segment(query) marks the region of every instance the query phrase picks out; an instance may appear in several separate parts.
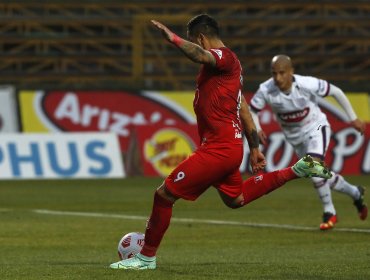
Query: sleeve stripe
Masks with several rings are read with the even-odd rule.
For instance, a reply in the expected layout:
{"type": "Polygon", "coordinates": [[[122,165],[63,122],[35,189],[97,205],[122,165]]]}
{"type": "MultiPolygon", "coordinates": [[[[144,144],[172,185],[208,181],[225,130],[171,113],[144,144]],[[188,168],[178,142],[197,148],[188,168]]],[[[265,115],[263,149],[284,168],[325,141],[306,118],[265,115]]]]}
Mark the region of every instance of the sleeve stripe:
{"type": "Polygon", "coordinates": [[[327,82],[327,89],[324,95],[324,97],[328,96],[328,95],[330,91],[330,83],[327,82]]]}

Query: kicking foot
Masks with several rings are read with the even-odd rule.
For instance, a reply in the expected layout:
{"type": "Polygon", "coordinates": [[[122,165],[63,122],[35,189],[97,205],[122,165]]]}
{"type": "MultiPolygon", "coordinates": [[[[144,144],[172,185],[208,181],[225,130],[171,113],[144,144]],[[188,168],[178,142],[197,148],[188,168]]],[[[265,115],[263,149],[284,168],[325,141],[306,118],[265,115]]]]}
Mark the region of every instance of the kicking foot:
{"type": "Polygon", "coordinates": [[[328,167],[326,167],[324,163],[313,160],[311,156],[307,155],[306,155],[293,165],[292,169],[298,177],[319,177],[323,178],[328,179],[332,177],[332,175],[328,167]]]}

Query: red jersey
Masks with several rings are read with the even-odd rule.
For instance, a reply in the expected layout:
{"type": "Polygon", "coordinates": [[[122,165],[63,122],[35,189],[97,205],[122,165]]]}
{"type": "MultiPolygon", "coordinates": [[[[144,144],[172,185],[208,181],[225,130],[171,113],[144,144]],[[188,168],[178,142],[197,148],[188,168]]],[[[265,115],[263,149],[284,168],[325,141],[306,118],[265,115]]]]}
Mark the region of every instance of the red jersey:
{"type": "Polygon", "coordinates": [[[195,113],[197,118],[198,132],[201,140],[201,144],[231,145],[242,145],[242,133],[239,112],[241,99],[242,77],[242,70],[241,65],[236,55],[229,48],[224,47],[217,49],[211,49],[210,51],[216,60],[216,66],[202,65],[197,80],[197,87],[193,104],[195,113]]]}

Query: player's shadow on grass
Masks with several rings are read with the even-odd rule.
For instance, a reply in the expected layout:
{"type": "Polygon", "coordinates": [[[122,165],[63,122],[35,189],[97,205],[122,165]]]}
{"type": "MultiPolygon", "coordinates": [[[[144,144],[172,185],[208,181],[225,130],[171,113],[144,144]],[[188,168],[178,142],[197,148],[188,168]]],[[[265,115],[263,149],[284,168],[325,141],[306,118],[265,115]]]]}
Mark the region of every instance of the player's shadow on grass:
{"type": "MultiPolygon", "coordinates": [[[[161,271],[168,273],[180,275],[186,275],[195,273],[200,276],[206,276],[211,277],[215,275],[215,273],[219,274],[219,271],[214,270],[214,273],[208,273],[204,271],[204,268],[212,269],[212,267],[230,266],[230,262],[226,261],[222,261],[218,262],[214,262],[196,263],[188,263],[186,268],[183,263],[175,263],[163,265],[158,267],[161,271]]],[[[262,262],[249,262],[232,262],[232,266],[238,267],[242,267],[248,265],[267,265],[262,262]]]]}
{"type": "Polygon", "coordinates": [[[108,267],[109,265],[109,264],[101,262],[71,262],[73,261],[67,262],[59,261],[55,261],[53,262],[46,262],[47,265],[56,266],[61,266],[65,265],[72,266],[78,266],[82,265],[91,266],[104,266],[108,267]]]}

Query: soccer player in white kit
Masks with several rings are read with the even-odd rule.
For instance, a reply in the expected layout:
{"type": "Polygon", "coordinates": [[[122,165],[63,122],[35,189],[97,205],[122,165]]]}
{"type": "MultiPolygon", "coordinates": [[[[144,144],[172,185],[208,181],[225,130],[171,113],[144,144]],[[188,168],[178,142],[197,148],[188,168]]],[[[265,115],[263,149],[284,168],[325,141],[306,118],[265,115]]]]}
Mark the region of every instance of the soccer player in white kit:
{"type": "MultiPolygon", "coordinates": [[[[271,106],[272,110],[276,117],[288,142],[293,146],[298,157],[308,154],[317,160],[324,160],[329,144],[331,132],[330,125],[325,114],[323,113],[318,105],[318,98],[324,97],[329,95],[333,96],[346,113],[350,120],[350,125],[363,135],[365,129],[365,125],[362,121],[358,119],[348,99],[345,95],[342,90],[326,81],[314,77],[298,75],[294,74],[294,69],[290,58],[285,55],[278,55],[272,58],[271,67],[272,77],[260,85],[250,102],[251,112],[257,128],[259,137],[262,144],[266,144],[267,138],[259,123],[258,114],[267,104],[271,106]]],[[[335,190],[348,195],[352,198],[357,209],[360,219],[365,220],[367,216],[368,209],[364,201],[364,196],[365,188],[361,186],[356,186],[349,183],[339,174],[333,174],[333,178],[327,180],[320,178],[312,178],[314,186],[322,202],[324,212],[323,217],[323,221],[320,225],[321,230],[332,229],[337,221],[336,211],[332,201],[331,193],[331,189],[335,190]]]]}

